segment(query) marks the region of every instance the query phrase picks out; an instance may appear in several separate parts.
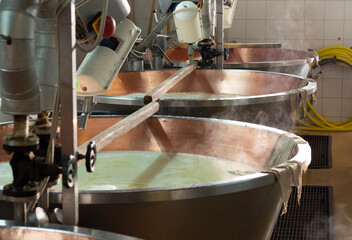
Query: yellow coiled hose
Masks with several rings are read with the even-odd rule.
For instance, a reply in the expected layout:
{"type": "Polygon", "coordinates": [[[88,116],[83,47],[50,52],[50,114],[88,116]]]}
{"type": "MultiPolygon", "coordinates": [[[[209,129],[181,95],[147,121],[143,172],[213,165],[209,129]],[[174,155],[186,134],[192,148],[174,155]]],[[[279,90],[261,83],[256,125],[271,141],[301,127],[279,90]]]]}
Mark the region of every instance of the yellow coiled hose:
{"type": "Polygon", "coordinates": [[[304,130],[317,131],[352,131],[352,118],[346,121],[340,123],[329,120],[325,118],[318,113],[316,111],[313,107],[308,99],[307,100],[307,104],[308,108],[305,108],[304,111],[306,115],[315,125],[312,125],[305,122],[299,119],[298,120],[298,124],[299,122],[300,126],[296,126],[296,129],[304,130]],[[308,111],[307,109],[311,110],[317,118],[317,119],[312,116],[308,111]]]}
{"type": "MultiPolygon", "coordinates": [[[[311,120],[314,125],[309,124],[299,119],[298,120],[299,125],[296,126],[296,129],[304,130],[319,131],[352,131],[352,118],[346,121],[340,123],[328,120],[319,114],[313,107],[307,98],[307,108],[304,109],[305,115],[311,120]],[[316,117],[315,119],[309,112],[310,110],[316,117]]],[[[331,46],[333,47],[328,47],[318,50],[317,52],[319,55],[319,63],[322,65],[331,62],[341,61],[351,67],[352,67],[352,49],[346,47],[340,46],[331,46]]]]}
{"type": "Polygon", "coordinates": [[[346,47],[340,46],[331,46],[333,47],[329,47],[323,48],[317,51],[317,53],[319,56],[319,61],[321,62],[328,59],[341,61],[347,64],[351,67],[352,67],[352,49],[346,47]]]}

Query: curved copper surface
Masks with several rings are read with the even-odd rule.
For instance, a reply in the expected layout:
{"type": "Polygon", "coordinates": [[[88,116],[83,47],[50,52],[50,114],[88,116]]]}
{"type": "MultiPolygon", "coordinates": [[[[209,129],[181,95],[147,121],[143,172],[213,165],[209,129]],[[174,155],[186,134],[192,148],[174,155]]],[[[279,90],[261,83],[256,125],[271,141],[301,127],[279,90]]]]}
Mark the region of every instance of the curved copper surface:
{"type": "MultiPolygon", "coordinates": [[[[125,150],[148,151],[177,152],[204,155],[236,161],[248,164],[255,167],[260,167],[264,165],[279,136],[259,129],[250,128],[220,123],[222,122],[198,121],[167,118],[163,119],[155,118],[149,118],[141,124],[116,140],[104,149],[106,151],[118,151],[125,150]]],[[[115,117],[111,118],[89,118],[86,130],[78,130],[78,146],[88,141],[93,137],[123,119],[120,117],[115,117]]],[[[0,128],[0,137],[8,135],[8,130],[12,128],[12,125],[2,125],[0,128]]],[[[9,161],[11,156],[5,153],[5,151],[0,151],[0,161],[9,161]]]]}
{"type": "MultiPolygon", "coordinates": [[[[296,50],[275,48],[229,48],[229,58],[223,62],[228,63],[232,62],[243,63],[256,62],[275,61],[282,61],[302,59],[306,59],[309,57],[308,52],[296,50]]],[[[178,62],[184,62],[188,61],[188,56],[187,49],[179,48],[171,48],[166,51],[167,56],[173,61],[178,62]]],[[[196,58],[201,57],[200,52],[194,52],[194,57],[196,58]]]]}
{"type": "MultiPolygon", "coordinates": [[[[130,191],[81,192],[80,197],[80,226],[100,229],[117,232],[146,239],[168,239],[172,240],[185,239],[231,239],[235,236],[239,239],[269,239],[282,204],[279,184],[275,180],[274,175],[266,173],[257,173],[255,177],[248,179],[240,178],[229,182],[200,185],[176,189],[155,189],[130,191]]],[[[284,150],[279,142],[285,136],[285,132],[263,126],[224,120],[206,119],[193,119],[177,118],[150,118],[126,134],[119,138],[104,150],[138,150],[179,152],[183,153],[202,154],[245,163],[255,167],[262,167],[277,149],[285,155],[290,159],[291,147],[284,150]]],[[[82,144],[98,133],[122,119],[121,118],[105,118],[89,119],[87,130],[78,132],[78,145],[82,144]]],[[[58,203],[60,198],[60,193],[53,192],[49,197],[58,203]]]]}
{"type": "MultiPolygon", "coordinates": [[[[262,72],[239,70],[195,70],[182,80],[169,91],[169,93],[182,92],[186,93],[193,92],[215,94],[232,94],[237,95],[252,96],[277,93],[283,92],[298,88],[302,80],[301,78],[294,76],[275,74],[266,72],[262,72]]],[[[118,74],[110,88],[105,94],[111,96],[122,96],[137,93],[146,93],[150,91],[161,83],[167,78],[176,72],[178,70],[164,70],[162,71],[125,72],[123,72],[118,74]]]]}
{"type": "MultiPolygon", "coordinates": [[[[162,118],[150,118],[126,134],[122,136],[103,150],[108,151],[120,151],[125,150],[148,151],[174,152],[204,155],[240,162],[259,168],[264,165],[277,141],[279,135],[258,129],[226,124],[221,122],[201,121],[196,121],[184,119],[162,118]]],[[[78,145],[85,143],[91,138],[122,119],[120,118],[93,118],[88,120],[87,130],[83,131],[78,131],[78,145]]]]}
{"type": "Polygon", "coordinates": [[[277,61],[283,61],[292,60],[305,59],[309,58],[308,52],[295,50],[275,48],[233,48],[229,49],[230,54],[228,59],[223,62],[234,62],[243,63],[254,62],[277,61]]]}

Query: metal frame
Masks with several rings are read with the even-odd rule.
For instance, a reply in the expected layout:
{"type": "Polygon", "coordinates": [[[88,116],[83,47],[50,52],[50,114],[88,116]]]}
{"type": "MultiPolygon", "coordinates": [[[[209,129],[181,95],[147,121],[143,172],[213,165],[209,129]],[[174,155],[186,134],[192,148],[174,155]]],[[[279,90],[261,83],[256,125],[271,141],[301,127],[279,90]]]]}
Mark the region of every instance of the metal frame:
{"type": "MultiPolygon", "coordinates": [[[[63,165],[67,164],[70,156],[74,156],[73,169],[77,169],[77,158],[76,154],[77,142],[77,112],[76,89],[75,78],[76,80],[76,57],[75,46],[76,42],[75,33],[75,8],[74,1],[70,1],[70,3],[65,6],[58,18],[59,27],[58,28],[59,64],[59,77],[61,112],[61,127],[62,149],[62,159],[63,165]]],[[[62,191],[64,196],[62,204],[63,210],[63,223],[70,225],[78,225],[78,197],[77,174],[74,174],[74,184],[72,188],[63,187],[62,191]]]]}
{"type": "MultiPolygon", "coordinates": [[[[223,5],[223,0],[216,0],[216,25],[216,49],[220,52],[222,53],[224,50],[224,42],[223,44],[224,36],[224,28],[223,5]]],[[[216,57],[216,68],[219,69],[223,69],[223,55],[219,55],[221,56],[216,57]]]]}

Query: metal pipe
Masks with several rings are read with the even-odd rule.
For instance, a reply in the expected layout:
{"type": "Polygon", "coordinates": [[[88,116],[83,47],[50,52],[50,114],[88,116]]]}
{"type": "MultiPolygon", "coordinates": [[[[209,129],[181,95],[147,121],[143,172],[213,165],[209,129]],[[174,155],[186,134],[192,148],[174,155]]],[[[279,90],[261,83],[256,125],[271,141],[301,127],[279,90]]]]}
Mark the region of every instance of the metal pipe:
{"type": "Polygon", "coordinates": [[[28,116],[26,115],[15,115],[14,118],[14,126],[13,135],[11,136],[16,137],[24,138],[28,137],[29,133],[29,127],[28,116]]]}
{"type": "Polygon", "coordinates": [[[170,13],[169,13],[162,17],[156,25],[152,30],[143,40],[136,48],[136,50],[140,52],[144,52],[146,49],[151,47],[154,41],[158,34],[160,34],[162,30],[167,24],[171,19],[173,15],[170,13]]]}
{"type": "Polygon", "coordinates": [[[212,38],[215,36],[216,10],[216,1],[212,0],[204,0],[203,2],[203,6],[201,9],[201,11],[203,26],[204,39],[207,39],[212,38]]]}
{"type": "Polygon", "coordinates": [[[190,64],[194,63],[194,51],[193,46],[192,44],[188,44],[187,50],[188,52],[188,56],[189,62],[190,64]]]}
{"type": "MultiPolygon", "coordinates": [[[[223,42],[224,36],[224,26],[223,7],[223,0],[216,0],[216,10],[217,8],[216,21],[217,25],[216,30],[216,49],[221,53],[223,53],[224,46],[223,42]]],[[[221,55],[216,57],[216,65],[217,69],[223,69],[223,55],[221,55]]]]}
{"type": "Polygon", "coordinates": [[[35,114],[40,112],[40,90],[36,72],[35,61],[35,52],[34,35],[36,24],[35,20],[40,6],[41,0],[20,0],[16,1],[10,0],[2,0],[0,3],[0,35],[4,35],[11,39],[10,45],[7,40],[0,38],[0,84],[2,104],[2,111],[8,114],[20,115],[35,114]]]}
{"type": "Polygon", "coordinates": [[[130,115],[109,128],[105,130],[85,143],[78,147],[78,153],[85,155],[86,153],[86,149],[89,143],[93,141],[96,143],[97,153],[103,149],[114,141],[119,137],[126,133],[138,125],[142,122],[147,119],[159,110],[159,103],[155,102],[151,102],[130,115]]]}
{"type": "Polygon", "coordinates": [[[181,69],[174,74],[172,75],[155,88],[146,95],[145,95],[144,99],[144,103],[147,104],[151,102],[153,102],[157,100],[164,94],[168,91],[180,81],[192,72],[197,68],[198,64],[197,62],[194,63],[189,65],[181,69]]]}
{"type": "Polygon", "coordinates": [[[57,89],[58,75],[58,69],[56,27],[56,16],[55,11],[59,5],[58,0],[52,0],[46,1],[41,5],[40,11],[36,20],[35,42],[36,52],[36,57],[35,62],[38,76],[37,77],[40,85],[41,93],[41,110],[44,111],[48,110],[53,109],[53,107],[57,89]]]}
{"type": "MultiPolygon", "coordinates": [[[[61,12],[57,19],[58,23],[59,69],[60,99],[61,107],[61,128],[62,150],[62,162],[64,163],[69,160],[70,156],[74,156],[73,168],[77,169],[76,153],[77,143],[77,123],[76,78],[76,66],[75,35],[75,10],[74,1],[70,1],[67,5],[63,7],[61,12]]],[[[78,193],[77,174],[74,174],[74,185],[70,188],[63,187],[62,191],[63,195],[63,200],[62,204],[63,210],[63,223],[67,225],[78,225],[78,193]]]]}
{"type": "Polygon", "coordinates": [[[90,117],[94,103],[94,97],[90,96],[91,97],[84,97],[83,105],[82,110],[82,114],[81,114],[78,126],[78,129],[85,129],[87,124],[88,118],[90,117]]]}
{"type": "Polygon", "coordinates": [[[14,202],[14,221],[17,223],[27,223],[28,221],[28,214],[26,204],[27,206],[26,202],[14,202]]]}

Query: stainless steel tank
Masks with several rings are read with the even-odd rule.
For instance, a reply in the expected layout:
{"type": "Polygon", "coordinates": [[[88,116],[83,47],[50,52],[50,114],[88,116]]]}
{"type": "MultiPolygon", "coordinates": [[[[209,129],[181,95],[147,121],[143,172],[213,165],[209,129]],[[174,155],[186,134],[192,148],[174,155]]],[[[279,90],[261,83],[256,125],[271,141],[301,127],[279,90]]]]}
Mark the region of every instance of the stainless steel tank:
{"type": "Polygon", "coordinates": [[[53,224],[44,224],[40,227],[37,227],[29,225],[22,225],[16,224],[12,221],[6,220],[0,220],[0,239],[19,240],[84,240],[91,240],[95,239],[108,240],[136,240],[138,239],[118,234],[98,230],[79,227],[61,225],[53,224]]]}
{"type": "MultiPolygon", "coordinates": [[[[146,151],[171,152],[202,155],[219,158],[246,164],[261,169],[255,173],[225,180],[184,186],[140,189],[80,191],[80,207],[79,226],[110,231],[146,239],[212,239],[246,239],[250,240],[269,239],[281,208],[282,200],[280,186],[275,175],[264,171],[278,165],[299,161],[304,170],[310,162],[310,148],[307,142],[292,134],[276,129],[254,124],[225,120],[178,117],[150,118],[105,148],[104,151],[146,151]]],[[[82,144],[122,118],[91,118],[85,131],[78,131],[78,145],[82,144]]],[[[62,196],[60,192],[50,192],[51,207],[59,207],[62,196]]],[[[1,216],[11,209],[2,202],[1,216]]],[[[284,170],[282,174],[286,174],[288,170],[284,170]]]]}
{"type": "MultiPolygon", "coordinates": [[[[304,77],[307,77],[311,75],[311,69],[312,63],[317,63],[319,59],[319,55],[312,51],[305,51],[276,48],[261,48],[249,46],[250,47],[230,48],[229,51],[229,58],[224,61],[224,69],[239,69],[260,70],[265,71],[286,73],[304,77]]],[[[166,53],[167,55],[173,63],[171,66],[165,59],[165,67],[182,67],[186,65],[188,60],[188,56],[187,49],[179,48],[171,48],[166,53]]],[[[200,54],[196,52],[194,58],[200,58],[200,54]]]]}
{"type": "MultiPolygon", "coordinates": [[[[311,97],[317,90],[316,82],[311,79],[286,74],[256,71],[252,70],[195,70],[175,86],[159,100],[160,108],[157,114],[164,115],[189,116],[237,120],[265,125],[291,131],[295,125],[297,118],[301,116],[301,111],[307,97],[311,97]]],[[[97,105],[93,107],[95,111],[107,111],[116,114],[129,114],[144,105],[143,96],[167,78],[176,72],[176,70],[168,70],[119,73],[112,85],[104,96],[96,96],[97,105]]]]}

